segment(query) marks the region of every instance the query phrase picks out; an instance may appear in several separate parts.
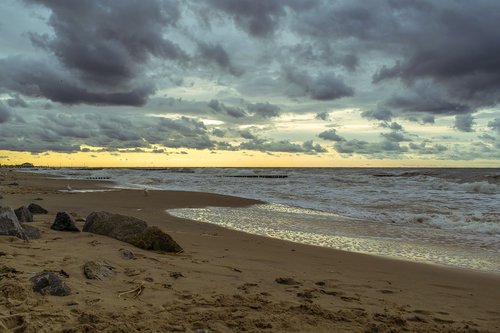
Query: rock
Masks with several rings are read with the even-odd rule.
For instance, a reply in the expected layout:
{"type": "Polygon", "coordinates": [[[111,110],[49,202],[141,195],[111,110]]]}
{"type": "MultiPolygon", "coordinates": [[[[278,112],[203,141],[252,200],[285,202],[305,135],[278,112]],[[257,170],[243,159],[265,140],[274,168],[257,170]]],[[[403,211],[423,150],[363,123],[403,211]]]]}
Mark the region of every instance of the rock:
{"type": "Polygon", "coordinates": [[[286,277],[287,278],[280,277],[276,279],[275,278],[275,282],[279,284],[290,285],[296,285],[300,284],[300,283],[296,281],[292,278],[286,277]]]}
{"type": "Polygon", "coordinates": [[[76,226],[74,218],[69,214],[66,212],[58,212],[52,225],[51,224],[51,229],[58,231],[71,231],[80,232],[80,231],[76,226]]]}
{"type": "Polygon", "coordinates": [[[131,250],[125,249],[123,250],[121,250],[121,254],[123,258],[128,259],[136,259],[135,255],[134,254],[131,250]]]}
{"type": "Polygon", "coordinates": [[[48,211],[39,205],[34,203],[32,203],[28,206],[28,210],[33,214],[47,214],[48,212],[48,211]]]}
{"type": "Polygon", "coordinates": [[[41,238],[41,233],[39,229],[31,225],[27,224],[21,224],[22,227],[26,235],[28,240],[38,239],[41,238]]]}
{"type": "Polygon", "coordinates": [[[146,222],[136,218],[108,212],[92,212],[86,219],[83,231],[107,236],[122,241],[126,242],[140,248],[148,250],[156,250],[168,252],[181,252],[182,248],[167,234],[156,227],[149,227],[146,222]]]}
{"type": "Polygon", "coordinates": [[[14,212],[11,208],[7,207],[0,207],[0,235],[14,236],[22,239],[27,240],[28,238],[25,232],[19,222],[14,212]]]}
{"type": "Polygon", "coordinates": [[[27,207],[23,206],[21,207],[20,207],[14,211],[17,217],[19,222],[33,222],[33,216],[32,214],[27,207]]]}
{"type": "Polygon", "coordinates": [[[37,292],[43,295],[62,296],[68,296],[71,292],[70,288],[64,282],[59,275],[53,272],[41,272],[32,277],[30,280],[32,283],[33,292],[37,292]]]}
{"type": "Polygon", "coordinates": [[[88,279],[91,279],[102,280],[113,275],[113,269],[115,268],[108,263],[106,262],[99,262],[89,261],[85,263],[83,268],[84,274],[88,279]]]}

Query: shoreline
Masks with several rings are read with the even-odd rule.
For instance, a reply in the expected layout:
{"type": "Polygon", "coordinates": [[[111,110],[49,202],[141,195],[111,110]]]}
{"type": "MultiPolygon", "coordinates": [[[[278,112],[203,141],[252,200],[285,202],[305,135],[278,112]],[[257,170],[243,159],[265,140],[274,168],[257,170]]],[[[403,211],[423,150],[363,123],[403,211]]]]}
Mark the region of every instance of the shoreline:
{"type": "MultiPolygon", "coordinates": [[[[383,331],[387,329],[429,332],[451,331],[468,332],[468,328],[494,332],[500,330],[500,314],[495,309],[500,298],[500,275],[412,262],[291,242],[230,230],[211,224],[181,219],[165,213],[168,208],[191,208],[212,206],[241,207],[263,202],[202,192],[152,191],[146,198],[142,190],[120,190],[107,192],[77,193],[58,192],[69,184],[73,189],[88,188],[101,188],[102,181],[58,179],[47,179],[32,173],[3,172],[0,193],[4,196],[2,203],[13,208],[28,204],[38,197],[43,198],[39,203],[49,210],[49,216],[36,216],[35,225],[42,229],[42,238],[26,244],[0,236],[0,250],[22,260],[6,260],[5,263],[23,272],[32,272],[29,262],[48,260],[33,247],[39,247],[55,256],[52,260],[69,273],[72,286],[92,289],[73,296],[87,314],[95,310],[84,300],[95,291],[103,299],[100,306],[107,311],[117,311],[123,304],[138,307],[137,300],[116,300],[116,291],[123,290],[137,277],[127,277],[125,266],[115,254],[125,244],[102,236],[84,233],[67,235],[47,228],[58,210],[68,210],[84,217],[92,211],[105,210],[140,218],[170,234],[186,251],[180,256],[163,255],[133,248],[133,252],[143,256],[133,262],[141,278],[152,277],[146,288],[149,306],[140,306],[142,314],[136,314],[138,320],[150,315],[155,325],[165,322],[165,330],[191,332],[201,324],[204,311],[211,314],[205,323],[210,331],[226,332],[245,329],[249,331],[308,331],[327,332],[333,329],[363,333],[375,325],[383,331]],[[87,282],[81,275],[81,258],[92,255],[109,257],[119,267],[120,275],[109,281],[87,282]],[[275,283],[278,277],[292,277],[301,284],[286,286],[275,283]],[[172,266],[186,277],[175,279],[165,274],[172,266]],[[182,323],[179,310],[187,306],[192,313],[182,323]],[[231,317],[235,310],[244,312],[248,320],[231,317]],[[163,293],[172,298],[167,306],[159,295],[163,293]],[[173,287],[169,289],[156,285],[166,281],[173,287]],[[171,307],[168,315],[157,309],[171,307]],[[167,268],[157,267],[159,262],[167,264],[167,268]],[[5,184],[16,181],[20,185],[10,186],[5,184]],[[100,243],[89,247],[89,240],[100,243]],[[70,258],[67,265],[64,260],[65,256],[70,258]],[[67,254],[58,254],[64,248],[67,254]]],[[[63,306],[63,300],[32,296],[46,306],[63,306]]],[[[0,312],[13,312],[14,308],[3,302],[0,306],[0,312]]],[[[68,324],[79,326],[78,319],[67,313],[68,324]]],[[[43,323],[43,318],[33,318],[33,326],[43,323]]],[[[20,278],[19,283],[25,290],[29,284],[20,278]]],[[[44,266],[58,266],[49,262],[44,266]]],[[[33,305],[24,310],[32,311],[33,305]]]]}

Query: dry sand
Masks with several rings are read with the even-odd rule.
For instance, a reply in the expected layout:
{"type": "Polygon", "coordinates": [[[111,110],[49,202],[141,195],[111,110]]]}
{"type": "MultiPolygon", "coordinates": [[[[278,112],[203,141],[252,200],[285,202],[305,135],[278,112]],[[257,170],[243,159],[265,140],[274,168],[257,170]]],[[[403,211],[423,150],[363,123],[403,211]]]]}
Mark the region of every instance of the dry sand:
{"type": "Polygon", "coordinates": [[[168,208],[218,206],[243,206],[258,203],[251,200],[204,193],[153,191],[146,197],[142,191],[127,190],[93,193],[64,193],[59,191],[69,185],[74,189],[99,188],[107,183],[90,181],[70,181],[2,170],[0,174],[1,205],[14,208],[34,202],[48,209],[48,215],[36,215],[33,225],[42,230],[42,238],[28,242],[12,237],[0,236],[0,267],[14,268],[15,272],[0,274],[0,332],[487,332],[500,332],[500,275],[489,274],[401,261],[304,245],[237,232],[206,224],[175,218],[164,212],[168,208]],[[104,210],[138,217],[170,234],[186,251],[180,254],[164,254],[142,250],[122,242],[102,236],[86,233],[57,232],[49,228],[57,212],[65,210],[84,217],[93,211],[104,210]],[[63,278],[72,290],[72,295],[63,297],[43,296],[32,292],[29,280],[32,275],[43,270],[66,272],[70,277],[63,278]],[[115,267],[113,276],[101,281],[85,279],[82,267],[87,260],[105,260],[115,267]],[[120,254],[121,249],[129,249],[136,255],[136,260],[126,260],[120,254]],[[141,285],[145,288],[137,298],[131,293],[119,296],[121,292],[132,290],[141,285]],[[293,278],[296,284],[278,284],[276,278],[293,278]]]}

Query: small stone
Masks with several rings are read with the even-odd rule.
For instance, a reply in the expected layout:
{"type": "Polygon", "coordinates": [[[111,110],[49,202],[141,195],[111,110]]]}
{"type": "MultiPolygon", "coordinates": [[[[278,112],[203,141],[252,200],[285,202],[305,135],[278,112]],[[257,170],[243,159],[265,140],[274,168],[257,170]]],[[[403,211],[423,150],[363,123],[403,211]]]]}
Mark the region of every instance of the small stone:
{"type": "Polygon", "coordinates": [[[53,225],[52,223],[51,229],[58,231],[73,231],[78,232],[80,231],[76,226],[74,218],[69,214],[66,212],[58,212],[55,219],[53,225]]]}
{"type": "Polygon", "coordinates": [[[61,278],[59,275],[53,272],[41,272],[32,277],[30,280],[32,283],[33,292],[37,292],[43,295],[61,296],[65,296],[70,295],[71,291],[70,289],[61,278]]]}
{"type": "Polygon", "coordinates": [[[136,259],[135,255],[134,254],[131,250],[125,249],[121,251],[121,254],[123,258],[128,259],[136,259]]]}
{"type": "Polygon", "coordinates": [[[106,262],[99,262],[89,261],[85,263],[83,268],[84,274],[88,279],[103,280],[113,275],[113,269],[115,268],[108,263],[106,262]]]}
{"type": "Polygon", "coordinates": [[[32,203],[28,206],[28,210],[33,214],[47,214],[48,212],[48,211],[39,205],[34,203],[32,203]]]}
{"type": "Polygon", "coordinates": [[[275,280],[275,282],[279,284],[290,285],[295,285],[300,284],[292,278],[286,278],[280,277],[275,280]]]}
{"type": "Polygon", "coordinates": [[[23,206],[21,207],[20,207],[14,211],[17,217],[19,222],[33,222],[33,216],[32,214],[27,207],[23,206]]]}

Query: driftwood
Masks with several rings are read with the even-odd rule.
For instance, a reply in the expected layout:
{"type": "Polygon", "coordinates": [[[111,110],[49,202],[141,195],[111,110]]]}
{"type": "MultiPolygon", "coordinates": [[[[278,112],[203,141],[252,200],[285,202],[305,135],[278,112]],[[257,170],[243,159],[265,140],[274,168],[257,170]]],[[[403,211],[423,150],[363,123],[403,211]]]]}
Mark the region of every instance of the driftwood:
{"type": "Polygon", "coordinates": [[[119,293],[118,296],[119,297],[123,296],[124,295],[130,294],[134,294],[133,297],[136,298],[140,296],[145,288],[144,286],[144,282],[142,282],[139,286],[131,290],[119,293]]]}

